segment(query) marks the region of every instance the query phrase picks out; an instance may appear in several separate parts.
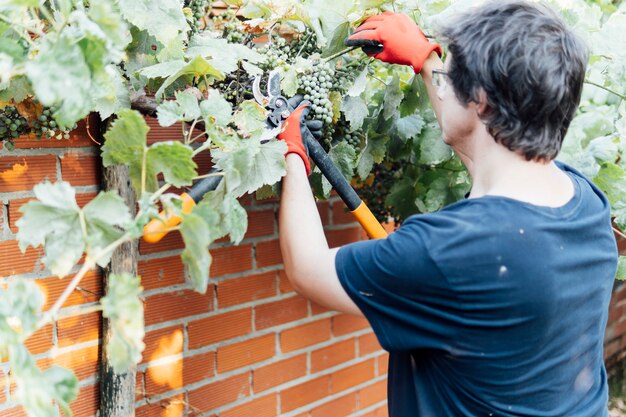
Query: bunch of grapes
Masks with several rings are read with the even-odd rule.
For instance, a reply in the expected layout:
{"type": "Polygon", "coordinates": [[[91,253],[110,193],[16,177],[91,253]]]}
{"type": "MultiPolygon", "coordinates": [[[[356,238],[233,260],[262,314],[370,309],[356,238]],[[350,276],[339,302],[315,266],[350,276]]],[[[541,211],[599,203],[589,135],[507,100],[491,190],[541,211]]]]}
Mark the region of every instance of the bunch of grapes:
{"type": "Polygon", "coordinates": [[[219,15],[214,17],[213,20],[214,28],[222,30],[222,37],[226,39],[230,43],[245,43],[248,35],[242,22],[237,18],[235,10],[228,9],[219,15]]]}
{"type": "Polygon", "coordinates": [[[210,11],[212,6],[213,0],[185,0],[184,5],[189,8],[192,14],[190,24],[194,33],[196,33],[203,28],[205,23],[204,19],[210,11]]]}
{"type": "Polygon", "coordinates": [[[42,113],[32,125],[32,131],[38,139],[46,138],[50,139],[54,137],[59,140],[62,139],[69,139],[69,135],[70,131],[76,128],[76,124],[70,128],[65,129],[61,129],[53,118],[51,109],[45,108],[42,113]]]}
{"type": "Polygon", "coordinates": [[[273,38],[270,42],[258,48],[257,47],[257,52],[263,56],[264,60],[257,65],[264,71],[270,71],[278,67],[284,67],[289,62],[291,57],[290,55],[291,45],[283,38],[279,36],[273,38]]]}
{"type": "Polygon", "coordinates": [[[287,53],[289,57],[294,58],[298,56],[306,58],[316,53],[320,53],[321,51],[317,45],[317,37],[314,31],[308,28],[303,32],[299,33],[289,45],[287,53]]]}
{"type": "Polygon", "coordinates": [[[358,181],[357,186],[359,189],[359,195],[370,209],[378,221],[382,223],[387,223],[392,217],[397,224],[399,219],[395,218],[393,208],[386,203],[386,199],[389,192],[397,180],[396,175],[400,168],[398,163],[381,163],[374,166],[371,175],[364,181],[358,181]]]}
{"type": "Polygon", "coordinates": [[[299,81],[299,88],[298,92],[304,96],[304,99],[311,102],[311,108],[310,117],[322,121],[324,124],[323,137],[327,145],[331,142],[334,133],[332,104],[329,98],[330,91],[333,86],[334,71],[330,64],[326,62],[318,62],[307,72],[303,74],[299,81]]]}
{"type": "Polygon", "coordinates": [[[14,106],[7,106],[0,110],[0,139],[4,140],[6,148],[13,149],[13,141],[28,130],[28,122],[18,111],[14,106]]]}

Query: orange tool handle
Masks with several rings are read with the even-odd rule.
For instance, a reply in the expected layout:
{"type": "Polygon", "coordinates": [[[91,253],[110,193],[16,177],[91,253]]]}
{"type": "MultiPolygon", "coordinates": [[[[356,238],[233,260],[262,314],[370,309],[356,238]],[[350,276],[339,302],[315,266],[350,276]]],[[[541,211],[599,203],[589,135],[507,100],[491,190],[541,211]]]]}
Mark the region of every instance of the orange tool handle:
{"type": "MultiPolygon", "coordinates": [[[[159,215],[159,219],[153,219],[145,225],[143,231],[144,233],[143,238],[146,243],[157,243],[167,234],[169,229],[178,225],[181,221],[182,218],[169,212],[163,211],[159,215]]],[[[190,195],[186,193],[180,195],[182,202],[182,212],[186,214],[190,213],[196,203],[190,195]]]]}
{"type": "Polygon", "coordinates": [[[356,209],[351,212],[366,232],[370,238],[375,239],[386,238],[388,234],[382,226],[374,216],[368,207],[364,202],[362,202],[356,209]]]}

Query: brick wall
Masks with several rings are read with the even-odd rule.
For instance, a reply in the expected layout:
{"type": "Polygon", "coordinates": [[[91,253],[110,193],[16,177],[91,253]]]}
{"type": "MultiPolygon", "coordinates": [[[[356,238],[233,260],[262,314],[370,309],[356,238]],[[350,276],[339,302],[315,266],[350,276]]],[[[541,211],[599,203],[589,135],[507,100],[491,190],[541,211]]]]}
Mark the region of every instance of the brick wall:
{"type": "MultiPolygon", "coordinates": [[[[138,417],[196,415],[223,417],[263,416],[386,416],[386,380],[387,358],[365,320],[328,311],[295,294],[283,272],[276,224],[278,201],[256,201],[245,197],[244,202],[249,214],[249,229],[242,243],[235,247],[224,241],[217,242],[212,249],[211,283],[205,295],[195,293],[185,281],[184,269],[179,257],[183,242],[178,234],[171,234],[156,245],[140,244],[139,272],[145,292],[146,348],[137,372],[136,403],[138,417]]],[[[41,264],[42,248],[30,249],[22,256],[15,240],[15,222],[20,216],[19,207],[33,197],[32,187],[43,179],[68,181],[77,188],[78,203],[85,204],[98,192],[100,180],[98,145],[88,138],[85,125],[81,125],[68,141],[19,139],[15,151],[0,150],[0,198],[3,204],[0,213],[0,275],[6,281],[17,277],[37,280],[46,295],[45,308],[50,308],[69,280],[51,277],[41,264]]],[[[98,368],[101,352],[101,316],[98,312],[80,311],[91,306],[102,294],[101,275],[97,272],[89,273],[61,310],[63,318],[38,332],[28,342],[28,347],[42,365],[59,364],[73,369],[80,381],[80,395],[72,407],[77,417],[94,416],[98,407],[98,368]]],[[[362,238],[360,229],[345,212],[341,201],[335,198],[318,205],[330,244],[335,246],[362,238]]],[[[6,363],[0,363],[0,415],[4,417],[22,416],[24,412],[11,400],[14,390],[6,363]]],[[[150,118],[150,142],[179,138],[180,128],[162,129],[150,118]]],[[[209,170],[209,159],[200,158],[200,173],[209,170]]]]}

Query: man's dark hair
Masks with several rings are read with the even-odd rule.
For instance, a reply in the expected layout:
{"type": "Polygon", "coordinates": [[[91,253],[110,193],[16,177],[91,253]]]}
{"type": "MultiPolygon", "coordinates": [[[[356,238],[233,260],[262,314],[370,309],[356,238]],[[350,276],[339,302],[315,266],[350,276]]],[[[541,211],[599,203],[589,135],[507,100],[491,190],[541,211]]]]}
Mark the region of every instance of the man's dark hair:
{"type": "Polygon", "coordinates": [[[524,1],[493,1],[464,14],[438,29],[452,54],[449,76],[457,98],[463,103],[478,102],[481,88],[487,95],[487,109],[481,116],[492,136],[509,150],[519,152],[528,160],[553,160],[559,152],[564,137],[580,101],[588,56],[587,46],[565,24],[554,11],[545,6],[524,1]]]}

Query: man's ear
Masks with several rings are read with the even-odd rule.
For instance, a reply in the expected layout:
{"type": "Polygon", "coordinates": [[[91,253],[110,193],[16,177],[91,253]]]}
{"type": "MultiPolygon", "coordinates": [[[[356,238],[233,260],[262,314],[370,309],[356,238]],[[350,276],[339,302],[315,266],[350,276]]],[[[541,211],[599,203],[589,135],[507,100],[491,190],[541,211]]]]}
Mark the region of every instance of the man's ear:
{"type": "Polygon", "coordinates": [[[481,88],[479,88],[477,92],[478,98],[478,102],[476,103],[476,107],[477,115],[481,118],[490,110],[489,106],[486,92],[481,88]]]}

